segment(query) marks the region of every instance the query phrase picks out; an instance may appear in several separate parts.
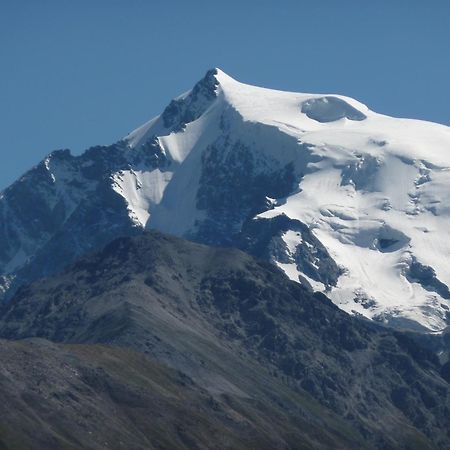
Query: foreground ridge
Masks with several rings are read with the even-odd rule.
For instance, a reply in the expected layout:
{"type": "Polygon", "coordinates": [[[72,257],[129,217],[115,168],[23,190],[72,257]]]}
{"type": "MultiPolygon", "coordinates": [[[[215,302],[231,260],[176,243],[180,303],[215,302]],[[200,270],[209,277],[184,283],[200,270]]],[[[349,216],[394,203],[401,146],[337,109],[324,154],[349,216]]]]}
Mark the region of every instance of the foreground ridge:
{"type": "Polygon", "coordinates": [[[1,417],[0,442],[8,447],[12,441],[25,446],[39,425],[39,449],[63,443],[90,448],[138,448],[211,448],[211,441],[219,448],[380,448],[447,448],[450,441],[447,424],[450,418],[450,362],[442,365],[436,356],[406,335],[348,315],[321,294],[315,294],[289,279],[277,268],[235,249],[212,248],[154,232],[113,241],[102,250],[78,261],[64,273],[35,283],[20,290],[11,301],[3,306],[0,337],[21,341],[0,341],[0,353],[4,370],[0,375],[1,417]],[[58,414],[48,414],[57,408],[58,414]]]}

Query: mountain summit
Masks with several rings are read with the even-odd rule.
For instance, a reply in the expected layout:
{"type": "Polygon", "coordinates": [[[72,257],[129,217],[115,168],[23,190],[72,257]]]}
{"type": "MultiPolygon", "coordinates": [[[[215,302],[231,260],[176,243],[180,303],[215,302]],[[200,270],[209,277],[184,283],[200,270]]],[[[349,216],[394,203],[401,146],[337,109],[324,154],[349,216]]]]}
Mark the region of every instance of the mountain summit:
{"type": "Polygon", "coordinates": [[[209,244],[237,247],[276,264],[291,278],[326,294],[345,311],[401,328],[442,330],[449,322],[450,248],[450,127],[428,122],[388,117],[374,112],[358,101],[340,95],[292,93],[251,86],[238,82],[219,69],[213,69],[189,91],[171,101],[162,113],[111,146],[90,148],[82,156],[72,156],[69,151],[55,151],[0,195],[0,271],[4,295],[8,297],[23,283],[58,271],[84,253],[103,246],[118,236],[136,234],[148,227],[209,244]]]}

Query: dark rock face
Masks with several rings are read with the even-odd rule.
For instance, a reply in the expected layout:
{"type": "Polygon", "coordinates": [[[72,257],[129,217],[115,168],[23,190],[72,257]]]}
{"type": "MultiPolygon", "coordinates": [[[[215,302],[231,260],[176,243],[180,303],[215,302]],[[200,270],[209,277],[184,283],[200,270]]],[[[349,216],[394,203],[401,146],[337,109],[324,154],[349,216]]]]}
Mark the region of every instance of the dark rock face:
{"type": "Polygon", "coordinates": [[[215,77],[218,71],[215,69],[208,71],[203,79],[195,85],[191,92],[185,97],[179,99],[175,99],[167,106],[162,115],[163,122],[165,127],[174,131],[181,131],[189,123],[199,118],[211,104],[216,97],[216,89],[219,83],[215,77]]]}
{"type": "Polygon", "coordinates": [[[233,237],[241,228],[243,223],[258,214],[271,208],[268,198],[278,198],[285,197],[295,189],[295,183],[299,177],[295,172],[293,164],[289,164],[283,167],[278,167],[265,159],[260,157],[247,146],[239,142],[232,143],[225,140],[207,148],[202,157],[202,172],[199,189],[197,195],[197,208],[207,214],[207,219],[200,223],[194,237],[198,241],[209,244],[230,245],[233,241],[233,237]]]}
{"type": "Polygon", "coordinates": [[[441,282],[437,277],[434,269],[421,263],[414,257],[413,257],[410,265],[406,275],[409,281],[414,282],[420,283],[426,290],[430,291],[435,292],[443,298],[446,299],[450,299],[450,291],[447,285],[441,282]]]}
{"type": "MultiPolygon", "coordinates": [[[[134,235],[142,231],[129,218],[126,201],[113,189],[112,174],[142,166],[150,170],[157,168],[163,171],[170,167],[170,162],[162,151],[158,142],[155,138],[137,151],[128,152],[126,144],[121,142],[107,147],[92,147],[79,157],[72,156],[68,150],[56,151],[14,184],[4,191],[0,204],[0,250],[0,273],[7,274],[12,269],[13,279],[6,291],[5,298],[10,298],[17,288],[24,283],[58,272],[84,254],[102,247],[117,237],[134,235]],[[18,261],[18,270],[11,267],[11,258],[14,262],[14,255],[19,255],[23,261],[18,261]],[[53,178],[52,172],[57,174],[57,178],[53,178]]],[[[4,284],[9,282],[6,276],[4,284]]]]}
{"type": "MultiPolygon", "coordinates": [[[[312,279],[322,283],[327,287],[334,286],[342,272],[326,249],[305,224],[297,220],[293,220],[286,216],[282,215],[269,219],[259,219],[247,221],[235,239],[235,246],[247,252],[260,259],[285,263],[291,262],[286,255],[286,245],[282,239],[282,235],[289,230],[294,231],[301,237],[301,242],[296,249],[294,259],[298,269],[312,279]]],[[[306,280],[302,280],[303,284],[309,285],[306,280]]]]}
{"type": "MultiPolygon", "coordinates": [[[[321,294],[312,294],[299,284],[290,281],[271,264],[260,262],[237,250],[211,248],[155,233],[147,233],[139,237],[119,239],[106,246],[101,252],[79,261],[66,273],[34,284],[20,290],[12,301],[3,307],[0,335],[9,339],[35,336],[62,342],[120,345],[143,353],[153,360],[185,373],[220,403],[225,398],[248,398],[262,401],[264,408],[276,418],[280,407],[300,421],[293,428],[305,431],[305,423],[316,423],[317,414],[324,419],[324,433],[335,436],[334,448],[445,448],[449,445],[450,389],[447,378],[448,368],[429,350],[407,335],[386,330],[371,323],[353,318],[342,312],[321,294]],[[334,431],[344,424],[349,430],[337,437],[334,431]],[[296,401],[286,403],[291,394],[296,401]],[[342,418],[339,426],[336,417],[342,418]]],[[[289,448],[284,430],[275,424],[272,432],[284,439],[281,448],[289,448]]],[[[320,439],[306,444],[304,448],[327,448],[320,439]]]]}

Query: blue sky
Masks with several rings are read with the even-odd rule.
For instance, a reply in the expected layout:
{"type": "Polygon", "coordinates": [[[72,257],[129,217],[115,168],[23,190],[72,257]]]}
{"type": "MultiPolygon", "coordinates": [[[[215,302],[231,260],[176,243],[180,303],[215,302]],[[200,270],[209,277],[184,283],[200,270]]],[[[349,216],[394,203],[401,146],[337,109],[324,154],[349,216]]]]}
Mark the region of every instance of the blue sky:
{"type": "Polygon", "coordinates": [[[240,81],[279,89],[306,92],[340,93],[357,98],[376,111],[396,116],[419,118],[450,124],[450,25],[450,1],[386,0],[244,1],[77,0],[0,0],[0,124],[1,142],[0,190],[55,148],[69,148],[76,154],[91,145],[111,143],[161,111],[171,98],[189,89],[209,68],[217,66],[240,81]]]}

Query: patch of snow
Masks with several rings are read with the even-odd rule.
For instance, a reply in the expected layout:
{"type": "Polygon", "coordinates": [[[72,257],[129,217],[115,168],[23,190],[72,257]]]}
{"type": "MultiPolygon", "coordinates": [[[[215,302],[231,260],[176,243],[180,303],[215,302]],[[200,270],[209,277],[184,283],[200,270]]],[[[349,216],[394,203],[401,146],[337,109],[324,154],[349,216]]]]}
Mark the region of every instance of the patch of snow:
{"type": "Polygon", "coordinates": [[[150,217],[150,212],[152,207],[160,203],[166,187],[172,178],[173,172],[162,172],[157,168],[152,171],[126,170],[113,174],[112,178],[113,182],[112,186],[114,190],[124,197],[128,205],[130,217],[137,225],[145,228],[150,217]]]}
{"type": "Polygon", "coordinates": [[[293,230],[289,230],[283,234],[282,238],[286,244],[288,249],[289,254],[293,257],[294,256],[298,246],[299,245],[301,244],[302,240],[301,234],[299,232],[291,231],[293,230]]]}
{"type": "Polygon", "coordinates": [[[288,277],[292,280],[297,282],[301,281],[299,279],[299,273],[298,271],[295,263],[282,263],[278,261],[276,261],[276,265],[282,270],[283,270],[288,277]]]}

